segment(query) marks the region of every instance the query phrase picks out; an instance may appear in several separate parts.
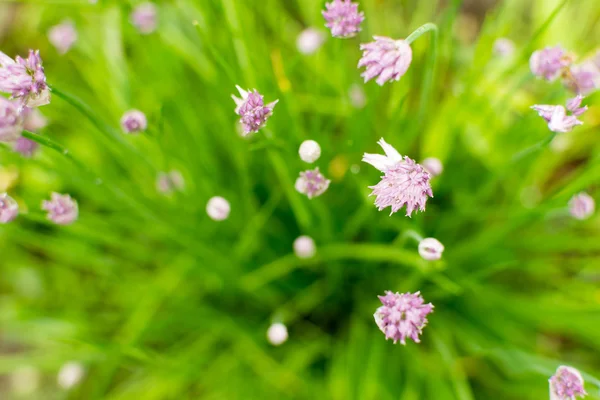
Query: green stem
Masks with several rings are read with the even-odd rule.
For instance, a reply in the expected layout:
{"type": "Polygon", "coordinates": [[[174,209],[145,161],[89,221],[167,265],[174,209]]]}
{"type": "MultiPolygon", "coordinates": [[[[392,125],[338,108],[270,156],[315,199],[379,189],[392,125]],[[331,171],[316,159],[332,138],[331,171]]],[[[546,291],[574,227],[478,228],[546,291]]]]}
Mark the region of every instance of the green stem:
{"type": "Polygon", "coordinates": [[[521,160],[527,156],[541,150],[551,143],[554,138],[555,138],[557,134],[556,132],[552,132],[548,137],[541,141],[528,148],[521,151],[514,156],[512,160],[514,164],[515,163],[521,160]]]}
{"type": "Polygon", "coordinates": [[[29,131],[24,130],[22,133],[22,136],[39,144],[60,153],[76,165],[87,173],[91,175],[91,171],[83,164],[73,157],[69,150],[61,145],[46,137],[29,131]]]}
{"type": "Polygon", "coordinates": [[[405,40],[409,45],[421,36],[426,33],[430,31],[433,31],[435,39],[436,37],[437,39],[438,32],[438,28],[436,24],[432,23],[426,23],[411,33],[405,40]]]}

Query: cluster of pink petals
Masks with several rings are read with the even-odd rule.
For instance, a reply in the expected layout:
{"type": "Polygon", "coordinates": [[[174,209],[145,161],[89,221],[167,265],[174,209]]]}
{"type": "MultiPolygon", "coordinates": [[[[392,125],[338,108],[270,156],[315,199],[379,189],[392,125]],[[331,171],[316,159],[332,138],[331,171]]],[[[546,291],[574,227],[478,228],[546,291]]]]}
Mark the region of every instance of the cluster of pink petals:
{"type": "MultiPolygon", "coordinates": [[[[37,108],[30,108],[26,107],[21,114],[23,117],[23,128],[28,131],[35,132],[43,128],[47,125],[47,121],[37,108]]],[[[22,136],[20,136],[14,143],[13,150],[19,153],[25,157],[31,157],[39,147],[38,143],[22,136]]]]}
{"type": "Polygon", "coordinates": [[[375,41],[365,44],[361,44],[360,48],[363,52],[362,58],[359,60],[358,67],[366,67],[366,70],[361,74],[365,82],[377,77],[376,82],[380,86],[389,81],[397,81],[407,72],[412,60],[412,50],[409,44],[404,40],[395,40],[388,37],[374,36],[375,41]]]}
{"type": "Polygon", "coordinates": [[[147,128],[147,120],[145,115],[143,112],[134,109],[126,112],[122,117],[120,122],[122,128],[125,133],[132,134],[136,134],[145,131],[147,128]]]}
{"type": "Polygon", "coordinates": [[[364,19],[364,13],[358,11],[358,3],[354,3],[349,0],[334,0],[331,2],[326,4],[326,10],[322,11],[322,13],[326,21],[326,27],[330,29],[333,37],[347,38],[354,37],[361,30],[360,25],[364,19]]]}
{"type": "Polygon", "coordinates": [[[566,75],[564,82],[567,87],[577,94],[586,95],[600,88],[600,68],[592,61],[587,61],[573,66],[566,75]]]}
{"type": "Polygon", "coordinates": [[[566,108],[561,105],[534,105],[531,108],[538,112],[539,116],[545,119],[548,124],[548,128],[552,131],[562,133],[571,131],[575,126],[584,124],[577,118],[587,111],[587,106],[581,107],[583,97],[579,95],[574,98],[567,101],[566,108]],[[571,114],[567,116],[567,110],[571,114]]]}
{"type": "Polygon", "coordinates": [[[550,400],[574,400],[577,396],[582,398],[587,395],[587,394],[584,388],[584,381],[579,371],[575,368],[564,366],[560,366],[554,375],[549,379],[550,391],[550,400]]]}
{"type": "Polygon", "coordinates": [[[49,220],[59,225],[67,225],[73,223],[78,217],[78,203],[66,194],[61,194],[53,192],[50,200],[44,200],[42,203],[42,210],[48,211],[47,217],[49,220]]]}
{"type": "Polygon", "coordinates": [[[236,85],[236,87],[241,97],[241,99],[232,94],[233,99],[236,104],[235,112],[241,117],[240,122],[243,127],[244,132],[244,136],[257,132],[266,125],[267,120],[269,119],[278,100],[272,102],[265,105],[263,97],[256,89],[247,91],[236,85]]]}
{"type": "Polygon", "coordinates": [[[141,34],[149,34],[155,31],[158,23],[157,13],[157,7],[152,3],[148,2],[140,4],[135,8],[131,14],[130,19],[131,22],[137,29],[141,34]]]}
{"type": "Polygon", "coordinates": [[[535,51],[530,58],[530,68],[533,74],[549,81],[552,81],[560,77],[563,71],[573,63],[573,57],[569,54],[560,46],[556,46],[554,47],[547,47],[543,49],[535,51]]]}
{"type": "Polygon", "coordinates": [[[369,186],[374,191],[370,194],[376,196],[375,204],[380,211],[387,207],[391,207],[390,215],[396,212],[406,205],[406,216],[410,217],[413,211],[417,210],[424,211],[428,197],[433,197],[430,181],[430,173],[419,164],[407,156],[403,157],[390,145],[383,138],[377,143],[383,148],[385,155],[365,153],[362,160],[370,164],[384,173],[380,182],[374,186],[369,186]]]}
{"type": "Polygon", "coordinates": [[[569,204],[569,211],[572,217],[576,219],[583,220],[588,218],[594,213],[595,209],[595,201],[588,193],[582,192],[575,195],[570,199],[569,204]]]}
{"type": "Polygon", "coordinates": [[[319,196],[325,192],[329,186],[330,180],[326,179],[320,172],[318,166],[313,170],[308,170],[300,173],[300,175],[297,179],[295,185],[296,190],[301,193],[305,195],[310,199],[319,196]]]}
{"type": "Polygon", "coordinates": [[[14,60],[9,57],[0,51],[0,92],[10,93],[13,98],[17,99],[22,107],[36,107],[48,104],[50,101],[50,93],[47,85],[41,58],[38,51],[30,50],[28,56],[25,60],[19,56],[14,60]]]}
{"type": "Polygon", "coordinates": [[[19,138],[23,129],[23,117],[19,110],[19,107],[13,102],[1,96],[0,97],[0,142],[11,142],[19,138]]]}
{"type": "Polygon", "coordinates": [[[2,193],[0,196],[0,223],[5,224],[13,220],[17,217],[19,209],[17,202],[11,197],[6,193],[2,193]]]}
{"type": "Polygon", "coordinates": [[[377,309],[374,315],[376,323],[379,328],[385,335],[386,339],[392,339],[395,345],[398,341],[405,346],[407,337],[417,343],[421,342],[419,336],[427,323],[427,315],[431,313],[434,307],[431,303],[425,304],[420,292],[403,294],[386,291],[384,296],[378,296],[383,305],[377,309]]]}

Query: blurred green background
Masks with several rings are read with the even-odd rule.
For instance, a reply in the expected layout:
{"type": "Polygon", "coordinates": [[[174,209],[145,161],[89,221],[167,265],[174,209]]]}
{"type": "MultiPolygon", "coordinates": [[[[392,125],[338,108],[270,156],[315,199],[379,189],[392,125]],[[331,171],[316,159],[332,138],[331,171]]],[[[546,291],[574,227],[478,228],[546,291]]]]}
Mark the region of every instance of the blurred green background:
{"type": "Polygon", "coordinates": [[[600,95],[592,94],[583,101],[591,108],[582,118],[585,124],[518,160],[512,157],[549,136],[545,122],[528,107],[533,104],[562,104],[571,96],[558,82],[551,84],[533,78],[527,60],[534,49],[560,44],[584,58],[593,55],[600,40],[600,3],[595,0],[468,1],[452,0],[360,0],[366,19],[357,39],[331,39],[321,15],[323,0],[176,0],[160,2],[158,31],[141,36],[128,20],[135,1],[4,1],[0,1],[0,50],[11,56],[40,48],[48,83],[88,104],[101,129],[57,95],[40,110],[50,122],[41,132],[67,147],[85,168],[44,147],[31,160],[0,147],[0,191],[8,191],[20,204],[21,216],[0,228],[0,399],[436,399],[485,399],[528,400],[548,398],[548,379],[562,363],[582,370],[590,399],[600,399],[600,217],[578,222],[565,212],[569,198],[583,189],[598,199],[600,172],[600,95]],[[379,172],[360,161],[363,152],[377,153],[380,136],[415,160],[436,156],[444,162],[444,173],[433,180],[434,198],[428,201],[426,212],[409,217],[377,211],[367,188],[379,180],[379,172]],[[413,65],[400,81],[382,86],[361,83],[358,46],[377,34],[402,38],[427,21],[440,26],[437,52],[428,34],[415,41],[413,65]],[[418,291],[436,306],[419,344],[394,345],[377,329],[372,316],[384,291],[418,291]],[[260,90],[267,101],[280,100],[268,124],[271,140],[262,131],[247,140],[238,135],[232,95],[236,85],[260,90]],[[333,183],[323,196],[309,201],[292,187],[299,172],[309,167],[298,158],[298,146],[304,139],[318,140],[324,153],[316,164],[333,183]],[[74,225],[59,228],[46,222],[38,204],[52,191],[71,194],[80,204],[80,218],[74,225]],[[48,43],[47,30],[67,18],[74,22],[80,38],[64,57],[48,43]],[[133,107],[148,115],[149,132],[138,136],[107,135],[118,128],[121,115],[133,107]],[[438,239],[447,247],[442,261],[422,261],[407,231],[438,239]],[[321,29],[328,39],[314,55],[302,55],[296,48],[296,37],[306,26],[321,29]],[[156,192],[156,174],[173,169],[182,171],[186,190],[167,197],[156,192]],[[57,372],[69,360],[84,366],[84,379],[68,391],[57,385],[57,372]],[[215,223],[205,214],[206,201],[215,194],[229,199],[232,211],[228,220],[215,223]],[[291,243],[301,234],[315,238],[318,255],[305,261],[294,256],[291,243]],[[288,326],[289,341],[276,348],[266,340],[266,331],[274,320],[288,326]],[[495,39],[509,37],[517,47],[513,57],[498,57],[491,52],[495,39]],[[354,85],[365,90],[366,106],[355,108],[348,93],[354,85]]]}

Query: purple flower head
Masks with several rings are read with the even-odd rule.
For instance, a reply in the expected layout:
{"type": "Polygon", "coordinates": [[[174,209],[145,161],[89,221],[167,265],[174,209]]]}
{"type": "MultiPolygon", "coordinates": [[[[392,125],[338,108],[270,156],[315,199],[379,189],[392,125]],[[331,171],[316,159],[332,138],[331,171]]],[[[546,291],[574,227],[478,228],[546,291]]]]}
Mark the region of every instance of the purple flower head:
{"type": "Polygon", "coordinates": [[[244,130],[244,136],[254,133],[265,126],[267,121],[272,114],[275,106],[279,100],[274,101],[265,105],[263,97],[256,89],[247,91],[236,85],[236,87],[241,95],[241,99],[232,94],[233,99],[236,104],[235,112],[241,116],[240,122],[244,130]]]}
{"type": "Polygon", "coordinates": [[[44,200],[42,203],[42,210],[48,211],[47,218],[56,224],[61,225],[68,225],[74,222],[78,217],[78,203],[66,194],[61,194],[53,192],[50,200],[44,200]]]}
{"type": "Polygon", "coordinates": [[[31,157],[36,151],[39,147],[38,143],[34,141],[24,137],[19,137],[15,142],[13,146],[13,150],[18,153],[25,157],[31,157]]]}
{"type": "Polygon", "coordinates": [[[39,51],[30,50],[27,60],[18,56],[13,60],[5,54],[0,51],[0,92],[10,93],[12,97],[19,100],[21,107],[36,107],[49,104],[50,100],[50,94],[49,89],[46,83],[46,79],[42,65],[42,61],[39,55],[39,51]]]}
{"type": "Polygon", "coordinates": [[[78,35],[74,25],[72,22],[67,20],[51,28],[48,33],[48,37],[50,42],[57,50],[59,54],[66,54],[69,50],[75,43],[77,41],[78,35]]]}
{"type": "Polygon", "coordinates": [[[0,196],[0,223],[5,224],[15,219],[18,214],[19,208],[17,202],[11,197],[6,193],[2,193],[0,196]]]}
{"type": "Polygon", "coordinates": [[[582,192],[575,195],[570,199],[569,204],[569,211],[572,217],[579,220],[583,220],[588,218],[594,213],[595,209],[595,202],[593,198],[585,192],[582,192]]]}
{"type": "Polygon", "coordinates": [[[579,371],[574,368],[565,366],[560,366],[554,375],[549,379],[550,391],[550,400],[575,400],[576,396],[582,398],[587,395],[587,394],[584,388],[584,381],[579,371]]]}
{"type": "Polygon", "coordinates": [[[11,142],[19,138],[23,129],[23,117],[19,111],[18,106],[13,102],[5,98],[0,96],[0,142],[11,142]]]}
{"type": "Polygon", "coordinates": [[[575,126],[584,124],[577,117],[583,114],[587,110],[587,106],[580,108],[583,97],[582,96],[578,96],[568,100],[566,104],[567,108],[560,105],[534,105],[531,108],[538,112],[539,116],[545,119],[548,124],[548,128],[552,131],[562,133],[571,131],[575,126]],[[571,115],[567,115],[567,111],[570,112],[571,115]]]}
{"type": "Polygon", "coordinates": [[[145,114],[138,110],[130,110],[125,113],[122,117],[120,122],[124,132],[130,134],[136,134],[146,130],[147,126],[147,120],[145,114]]]}
{"type": "Polygon", "coordinates": [[[377,77],[376,82],[380,86],[389,81],[397,81],[407,72],[412,60],[412,50],[409,44],[404,40],[395,40],[388,37],[374,36],[375,41],[365,44],[361,44],[360,48],[363,52],[362,58],[359,60],[358,67],[366,67],[366,69],[361,75],[365,82],[377,77]]]}
{"type": "Polygon", "coordinates": [[[185,185],[183,176],[180,172],[176,170],[171,170],[173,171],[159,173],[156,183],[157,191],[162,194],[168,195],[176,191],[182,191],[185,185]]]}
{"type": "Polygon", "coordinates": [[[329,186],[330,180],[326,179],[319,171],[318,167],[313,170],[309,170],[301,172],[295,183],[295,187],[297,191],[301,193],[306,195],[310,199],[319,196],[325,192],[329,186]]]}
{"type": "Polygon", "coordinates": [[[147,2],[139,5],[135,8],[131,14],[130,19],[131,22],[137,29],[141,34],[149,34],[155,31],[157,24],[157,8],[153,3],[147,2]]]}
{"type": "Polygon", "coordinates": [[[406,338],[411,338],[415,343],[420,343],[419,336],[427,323],[427,315],[432,312],[434,307],[431,303],[425,304],[420,292],[403,294],[386,291],[384,296],[378,296],[383,305],[377,309],[374,315],[376,323],[379,328],[385,335],[386,339],[392,339],[395,345],[399,340],[402,345],[406,345],[406,338]]]}
{"type": "Polygon", "coordinates": [[[570,66],[573,61],[573,57],[567,53],[563,48],[559,46],[547,47],[541,50],[538,50],[533,53],[530,58],[530,68],[533,74],[539,77],[541,77],[549,81],[553,81],[559,77],[565,68],[570,66]]]}
{"type": "Polygon", "coordinates": [[[390,145],[382,138],[378,143],[383,149],[386,155],[364,153],[362,160],[370,164],[385,173],[378,185],[369,187],[374,191],[370,194],[376,196],[375,204],[380,211],[389,206],[391,207],[391,215],[406,205],[406,216],[410,217],[413,211],[417,210],[424,211],[426,203],[428,197],[433,197],[430,181],[430,173],[419,164],[407,156],[403,157],[390,145]]]}
{"type": "Polygon", "coordinates": [[[513,41],[507,38],[499,38],[494,41],[493,47],[493,51],[494,55],[498,57],[503,58],[509,57],[513,55],[515,51],[515,45],[513,41]]]}
{"type": "Polygon", "coordinates": [[[323,10],[322,13],[326,21],[325,26],[330,29],[333,37],[346,38],[354,37],[361,30],[360,25],[364,19],[364,13],[358,11],[358,3],[354,3],[349,0],[334,0],[331,2],[326,4],[326,10],[323,10]]]}
{"type": "Polygon", "coordinates": [[[586,95],[600,88],[600,67],[597,67],[592,61],[588,61],[571,67],[569,73],[566,74],[564,81],[565,86],[572,90],[574,92],[581,95],[586,95]]]}

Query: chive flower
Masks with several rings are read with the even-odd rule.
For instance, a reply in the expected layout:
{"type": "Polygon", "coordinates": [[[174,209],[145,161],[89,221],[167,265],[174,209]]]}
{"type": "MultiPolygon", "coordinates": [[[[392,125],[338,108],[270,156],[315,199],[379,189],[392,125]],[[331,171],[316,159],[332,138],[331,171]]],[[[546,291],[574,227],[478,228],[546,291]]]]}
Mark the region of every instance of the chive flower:
{"type": "Polygon", "coordinates": [[[20,137],[23,129],[23,117],[19,110],[18,104],[5,98],[0,95],[0,142],[12,142],[20,137]]]}
{"type": "Polygon", "coordinates": [[[376,83],[381,86],[387,82],[394,81],[398,81],[407,71],[412,61],[412,50],[409,44],[404,40],[395,40],[388,37],[374,36],[375,41],[365,44],[361,44],[360,48],[363,52],[362,58],[359,60],[358,67],[365,67],[366,69],[361,75],[364,79],[365,83],[377,76],[376,83]]]}
{"type": "Polygon", "coordinates": [[[584,398],[587,394],[584,388],[584,382],[583,378],[578,370],[574,368],[566,366],[559,366],[555,374],[549,379],[550,393],[550,400],[574,400],[578,397],[584,398]]]}
{"type": "Polygon", "coordinates": [[[374,315],[375,322],[379,328],[386,336],[386,340],[391,339],[395,345],[398,341],[403,345],[407,344],[405,339],[410,338],[416,343],[420,343],[420,336],[428,321],[426,316],[432,312],[434,307],[431,303],[425,304],[420,292],[412,293],[394,293],[390,291],[386,291],[384,296],[377,296],[383,305],[378,308],[374,315]]]}
{"type": "Polygon", "coordinates": [[[61,225],[68,225],[74,222],[78,217],[78,205],[76,201],[72,199],[70,195],[53,192],[50,200],[44,200],[42,204],[42,210],[47,211],[47,218],[56,224],[61,225]]]}
{"type": "Polygon", "coordinates": [[[328,188],[331,181],[325,178],[320,172],[318,167],[313,170],[308,170],[301,172],[295,183],[295,187],[298,192],[304,194],[310,199],[317,197],[324,193],[328,188]]]}
{"type": "Polygon", "coordinates": [[[66,54],[75,43],[78,39],[78,35],[74,25],[71,21],[66,20],[59,24],[51,28],[48,33],[48,37],[51,44],[57,49],[58,53],[62,55],[66,54]]]}
{"type": "Polygon", "coordinates": [[[39,54],[39,50],[34,51],[30,50],[27,58],[25,59],[19,56],[14,60],[0,51],[0,92],[10,93],[12,98],[17,100],[21,108],[26,107],[39,107],[50,103],[50,92],[46,82],[46,78],[42,64],[42,60],[39,54]]]}
{"type": "Polygon", "coordinates": [[[6,193],[2,193],[0,196],[0,223],[5,224],[15,219],[18,215],[19,209],[17,202],[11,197],[6,193]]]}
{"type": "Polygon", "coordinates": [[[351,2],[351,0],[333,0],[325,5],[326,9],[321,12],[326,21],[325,27],[329,28],[333,37],[342,38],[350,38],[356,36],[357,33],[361,31],[360,26],[364,19],[364,13],[358,11],[358,3],[351,2]]]}
{"type": "Polygon", "coordinates": [[[257,132],[266,125],[267,121],[273,113],[273,110],[278,101],[276,100],[265,105],[263,97],[256,89],[247,91],[236,85],[236,87],[241,97],[240,99],[234,95],[231,95],[236,105],[235,111],[240,117],[240,123],[244,129],[243,137],[257,132]]]}

